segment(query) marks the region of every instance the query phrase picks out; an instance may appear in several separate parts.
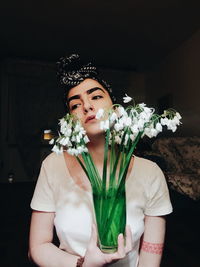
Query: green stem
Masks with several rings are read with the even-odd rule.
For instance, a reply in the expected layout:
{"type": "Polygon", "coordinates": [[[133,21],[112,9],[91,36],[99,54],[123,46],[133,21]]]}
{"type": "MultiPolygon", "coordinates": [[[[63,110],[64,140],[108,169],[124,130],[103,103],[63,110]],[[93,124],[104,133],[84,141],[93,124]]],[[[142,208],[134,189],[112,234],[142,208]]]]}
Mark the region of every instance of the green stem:
{"type": "Polygon", "coordinates": [[[103,190],[104,194],[106,192],[106,188],[107,174],[107,166],[108,152],[109,140],[110,134],[110,130],[109,128],[106,132],[106,140],[104,148],[104,156],[103,171],[103,175],[102,182],[103,190]]]}
{"type": "Polygon", "coordinates": [[[123,188],[123,186],[119,187],[116,190],[115,194],[115,198],[114,198],[112,203],[110,203],[110,211],[107,211],[107,216],[105,220],[104,218],[104,223],[102,227],[102,239],[106,233],[107,235],[107,229],[109,229],[111,225],[113,219],[113,215],[115,211],[115,208],[117,204],[119,195],[121,194],[124,189],[125,185],[125,183],[123,188]]]}
{"type": "Polygon", "coordinates": [[[92,187],[95,191],[95,188],[99,193],[101,189],[101,180],[98,171],[95,166],[92,158],[89,153],[82,152],[82,156],[85,163],[85,167],[87,171],[89,180],[90,180],[92,187]]]}
{"type": "Polygon", "coordinates": [[[143,133],[143,131],[141,132],[139,132],[133,144],[126,157],[125,163],[124,166],[123,171],[122,171],[118,181],[118,184],[119,188],[122,181],[123,180],[125,179],[125,175],[123,175],[127,172],[130,162],[131,158],[133,154],[133,152],[139,140],[143,133]]]}
{"type": "Polygon", "coordinates": [[[81,166],[85,173],[89,179],[90,180],[89,174],[87,170],[82,162],[78,156],[76,156],[76,158],[81,166]]]}
{"type": "Polygon", "coordinates": [[[114,140],[114,138],[112,138],[111,148],[110,155],[110,174],[109,187],[112,188],[115,186],[116,182],[115,175],[113,175],[114,164],[116,160],[116,148],[114,140]]]}

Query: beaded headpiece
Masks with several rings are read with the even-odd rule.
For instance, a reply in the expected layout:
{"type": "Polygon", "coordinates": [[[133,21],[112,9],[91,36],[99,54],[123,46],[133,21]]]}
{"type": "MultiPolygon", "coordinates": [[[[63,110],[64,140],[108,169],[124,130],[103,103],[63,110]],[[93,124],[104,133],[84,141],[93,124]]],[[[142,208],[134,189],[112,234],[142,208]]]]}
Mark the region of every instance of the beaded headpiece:
{"type": "Polygon", "coordinates": [[[90,62],[86,64],[82,63],[78,54],[71,54],[71,55],[67,57],[61,57],[57,63],[57,76],[61,84],[64,85],[67,91],[66,93],[68,92],[70,88],[76,86],[86,79],[89,78],[93,79],[97,81],[107,90],[111,97],[114,102],[115,98],[112,93],[112,89],[110,85],[99,77],[99,73],[96,67],[90,62]]]}

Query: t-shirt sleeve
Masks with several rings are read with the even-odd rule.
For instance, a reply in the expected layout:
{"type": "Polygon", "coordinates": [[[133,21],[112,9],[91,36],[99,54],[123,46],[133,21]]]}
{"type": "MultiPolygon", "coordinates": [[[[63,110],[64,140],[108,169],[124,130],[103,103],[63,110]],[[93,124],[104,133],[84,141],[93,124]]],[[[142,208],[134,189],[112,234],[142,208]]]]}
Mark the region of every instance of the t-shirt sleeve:
{"type": "Polygon", "coordinates": [[[148,198],[147,203],[145,209],[145,215],[154,216],[160,216],[168,214],[172,212],[172,207],[169,195],[169,192],[164,174],[158,166],[157,164],[154,164],[153,169],[151,174],[150,172],[150,177],[148,185],[148,189],[147,194],[148,198]]]}
{"type": "Polygon", "coordinates": [[[45,166],[45,162],[43,162],[41,168],[40,172],[35,189],[31,203],[30,207],[34,210],[49,212],[54,212],[55,210],[55,205],[54,198],[51,181],[50,173],[47,172],[47,166],[45,166]]]}

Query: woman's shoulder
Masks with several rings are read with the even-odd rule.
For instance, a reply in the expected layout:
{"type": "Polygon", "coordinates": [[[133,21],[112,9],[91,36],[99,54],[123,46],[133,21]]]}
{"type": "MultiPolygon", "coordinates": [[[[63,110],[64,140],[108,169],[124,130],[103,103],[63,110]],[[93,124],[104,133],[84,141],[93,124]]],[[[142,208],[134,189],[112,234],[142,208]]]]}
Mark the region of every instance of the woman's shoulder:
{"type": "Polygon", "coordinates": [[[42,165],[47,166],[54,166],[60,163],[61,162],[62,164],[63,158],[63,154],[57,154],[54,152],[51,153],[43,160],[42,165]]]}
{"type": "Polygon", "coordinates": [[[139,168],[140,168],[144,170],[145,172],[148,169],[153,169],[158,167],[158,165],[154,162],[148,159],[136,156],[134,156],[135,163],[138,169],[139,168]]]}
{"type": "Polygon", "coordinates": [[[158,165],[154,162],[148,159],[140,157],[135,156],[135,172],[136,176],[139,176],[141,180],[143,176],[144,180],[145,178],[145,181],[150,180],[148,181],[153,180],[159,178],[159,179],[164,177],[164,175],[162,171],[158,165]]]}

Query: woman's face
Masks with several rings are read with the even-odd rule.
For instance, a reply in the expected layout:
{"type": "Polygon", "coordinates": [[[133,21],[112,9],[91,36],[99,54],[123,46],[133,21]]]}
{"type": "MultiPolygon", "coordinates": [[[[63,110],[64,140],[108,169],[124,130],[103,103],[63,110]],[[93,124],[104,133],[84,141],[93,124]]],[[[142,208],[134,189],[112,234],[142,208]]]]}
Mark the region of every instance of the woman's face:
{"type": "Polygon", "coordinates": [[[70,113],[76,115],[80,120],[88,135],[91,136],[102,132],[99,127],[99,120],[95,119],[96,113],[100,108],[105,109],[109,109],[113,104],[109,94],[103,87],[101,84],[94,80],[90,78],[86,79],[78,85],[69,90],[67,100],[69,107],[70,113]]]}

